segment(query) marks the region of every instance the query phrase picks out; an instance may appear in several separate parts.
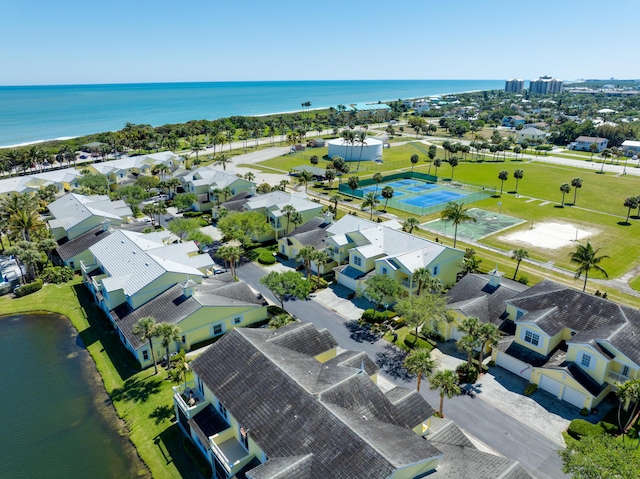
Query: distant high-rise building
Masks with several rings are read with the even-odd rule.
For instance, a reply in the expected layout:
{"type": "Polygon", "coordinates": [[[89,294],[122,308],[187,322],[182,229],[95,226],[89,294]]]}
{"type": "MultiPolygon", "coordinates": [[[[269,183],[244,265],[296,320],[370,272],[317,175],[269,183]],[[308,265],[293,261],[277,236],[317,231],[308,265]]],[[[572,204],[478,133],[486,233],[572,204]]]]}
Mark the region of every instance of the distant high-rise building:
{"type": "Polygon", "coordinates": [[[543,94],[548,94],[561,93],[563,90],[563,80],[553,78],[549,76],[543,76],[535,80],[530,81],[529,89],[530,93],[543,94]]]}
{"type": "Polygon", "coordinates": [[[505,82],[505,91],[508,92],[521,93],[524,87],[524,81],[521,79],[510,79],[505,82]]]}

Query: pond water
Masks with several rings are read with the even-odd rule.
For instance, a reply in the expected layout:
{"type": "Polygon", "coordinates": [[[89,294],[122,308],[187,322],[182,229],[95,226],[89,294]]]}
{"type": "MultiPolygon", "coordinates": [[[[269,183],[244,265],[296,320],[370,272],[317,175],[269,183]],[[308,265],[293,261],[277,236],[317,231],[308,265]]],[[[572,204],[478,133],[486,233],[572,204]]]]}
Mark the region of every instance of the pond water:
{"type": "Polygon", "coordinates": [[[2,420],[0,431],[0,477],[12,478],[47,479],[80,477],[93,478],[120,478],[135,477],[145,469],[129,440],[117,431],[123,426],[110,403],[94,364],[76,332],[66,317],[50,314],[0,316],[0,350],[3,358],[0,370],[0,413],[2,420]]]}

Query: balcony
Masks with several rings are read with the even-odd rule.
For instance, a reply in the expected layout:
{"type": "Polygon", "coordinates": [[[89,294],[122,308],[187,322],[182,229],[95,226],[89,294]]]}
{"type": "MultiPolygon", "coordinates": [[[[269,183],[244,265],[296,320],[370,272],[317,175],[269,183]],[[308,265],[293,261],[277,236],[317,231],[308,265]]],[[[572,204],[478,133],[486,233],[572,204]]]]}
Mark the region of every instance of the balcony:
{"type": "Polygon", "coordinates": [[[211,449],[217,457],[220,462],[230,474],[235,474],[239,468],[243,466],[249,459],[249,452],[243,447],[235,436],[233,429],[229,428],[224,431],[209,438],[211,449]]]}
{"type": "Polygon", "coordinates": [[[406,289],[410,291],[412,291],[417,290],[418,286],[417,282],[412,283],[409,279],[404,279],[401,281],[401,285],[406,289]]]}
{"type": "Polygon", "coordinates": [[[210,401],[206,400],[197,388],[194,380],[193,380],[183,384],[173,387],[174,395],[174,400],[182,410],[189,420],[190,419],[210,404],[210,401]]]}
{"type": "Polygon", "coordinates": [[[618,373],[613,372],[609,372],[607,375],[605,380],[609,383],[614,385],[619,382],[622,383],[630,379],[629,377],[618,373]]]}

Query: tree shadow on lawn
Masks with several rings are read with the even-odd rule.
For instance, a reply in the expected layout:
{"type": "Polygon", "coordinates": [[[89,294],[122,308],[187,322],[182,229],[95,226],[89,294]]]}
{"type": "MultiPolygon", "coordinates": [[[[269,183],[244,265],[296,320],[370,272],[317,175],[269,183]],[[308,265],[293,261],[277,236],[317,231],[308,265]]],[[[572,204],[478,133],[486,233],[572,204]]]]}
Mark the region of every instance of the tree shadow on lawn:
{"type": "Polygon", "coordinates": [[[127,351],[113,329],[112,325],[106,317],[104,313],[93,300],[92,295],[83,284],[73,285],[73,288],[81,308],[81,313],[90,326],[78,334],[86,348],[99,341],[103,346],[101,352],[105,352],[109,359],[116,369],[121,379],[125,380],[131,377],[140,371],[138,364],[134,362],[131,355],[127,351]]]}
{"type": "Polygon", "coordinates": [[[180,476],[185,478],[206,479],[186,453],[183,443],[186,438],[180,429],[178,424],[174,423],[155,438],[154,442],[160,450],[167,464],[173,463],[180,474],[180,476]]]}
{"type": "Polygon", "coordinates": [[[132,377],[126,380],[123,387],[114,389],[111,393],[111,396],[114,401],[120,401],[122,400],[138,402],[146,402],[151,395],[158,393],[161,388],[162,382],[161,377],[149,377],[142,379],[136,377],[132,377]]]}
{"type": "Polygon", "coordinates": [[[623,226],[631,226],[631,223],[629,222],[624,221],[621,221],[617,222],[618,225],[623,226]]]}
{"type": "Polygon", "coordinates": [[[367,325],[363,325],[359,324],[357,320],[351,320],[346,322],[345,323],[345,327],[349,330],[350,334],[350,338],[356,342],[360,343],[365,342],[375,343],[379,339],[379,335],[372,333],[367,325]]]}
{"type": "Polygon", "coordinates": [[[166,420],[174,420],[174,408],[170,403],[165,405],[159,406],[148,416],[155,420],[156,425],[158,425],[166,420]]]}
{"type": "Polygon", "coordinates": [[[404,363],[407,353],[390,344],[389,344],[385,346],[384,351],[377,353],[375,361],[377,366],[383,371],[393,378],[408,382],[413,380],[416,376],[409,373],[404,366],[404,363]]]}

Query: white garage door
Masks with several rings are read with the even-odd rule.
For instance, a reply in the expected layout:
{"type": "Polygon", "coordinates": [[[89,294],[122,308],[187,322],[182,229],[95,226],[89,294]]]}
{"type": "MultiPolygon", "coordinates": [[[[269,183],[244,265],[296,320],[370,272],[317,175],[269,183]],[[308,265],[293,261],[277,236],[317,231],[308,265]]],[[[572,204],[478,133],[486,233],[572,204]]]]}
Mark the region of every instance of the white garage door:
{"type": "Polygon", "coordinates": [[[579,408],[583,408],[585,404],[586,396],[585,394],[577,390],[567,386],[565,386],[563,392],[563,400],[579,408]]]}
{"type": "Polygon", "coordinates": [[[339,272],[338,279],[338,283],[354,291],[358,290],[357,289],[357,285],[356,280],[340,273],[339,272]]]}
{"type": "Polygon", "coordinates": [[[542,374],[539,383],[539,388],[547,391],[557,397],[558,397],[562,384],[558,381],[542,374]]]}
{"type": "Polygon", "coordinates": [[[496,364],[513,373],[528,380],[530,380],[532,369],[529,365],[503,352],[499,351],[496,358],[496,364]]]}

